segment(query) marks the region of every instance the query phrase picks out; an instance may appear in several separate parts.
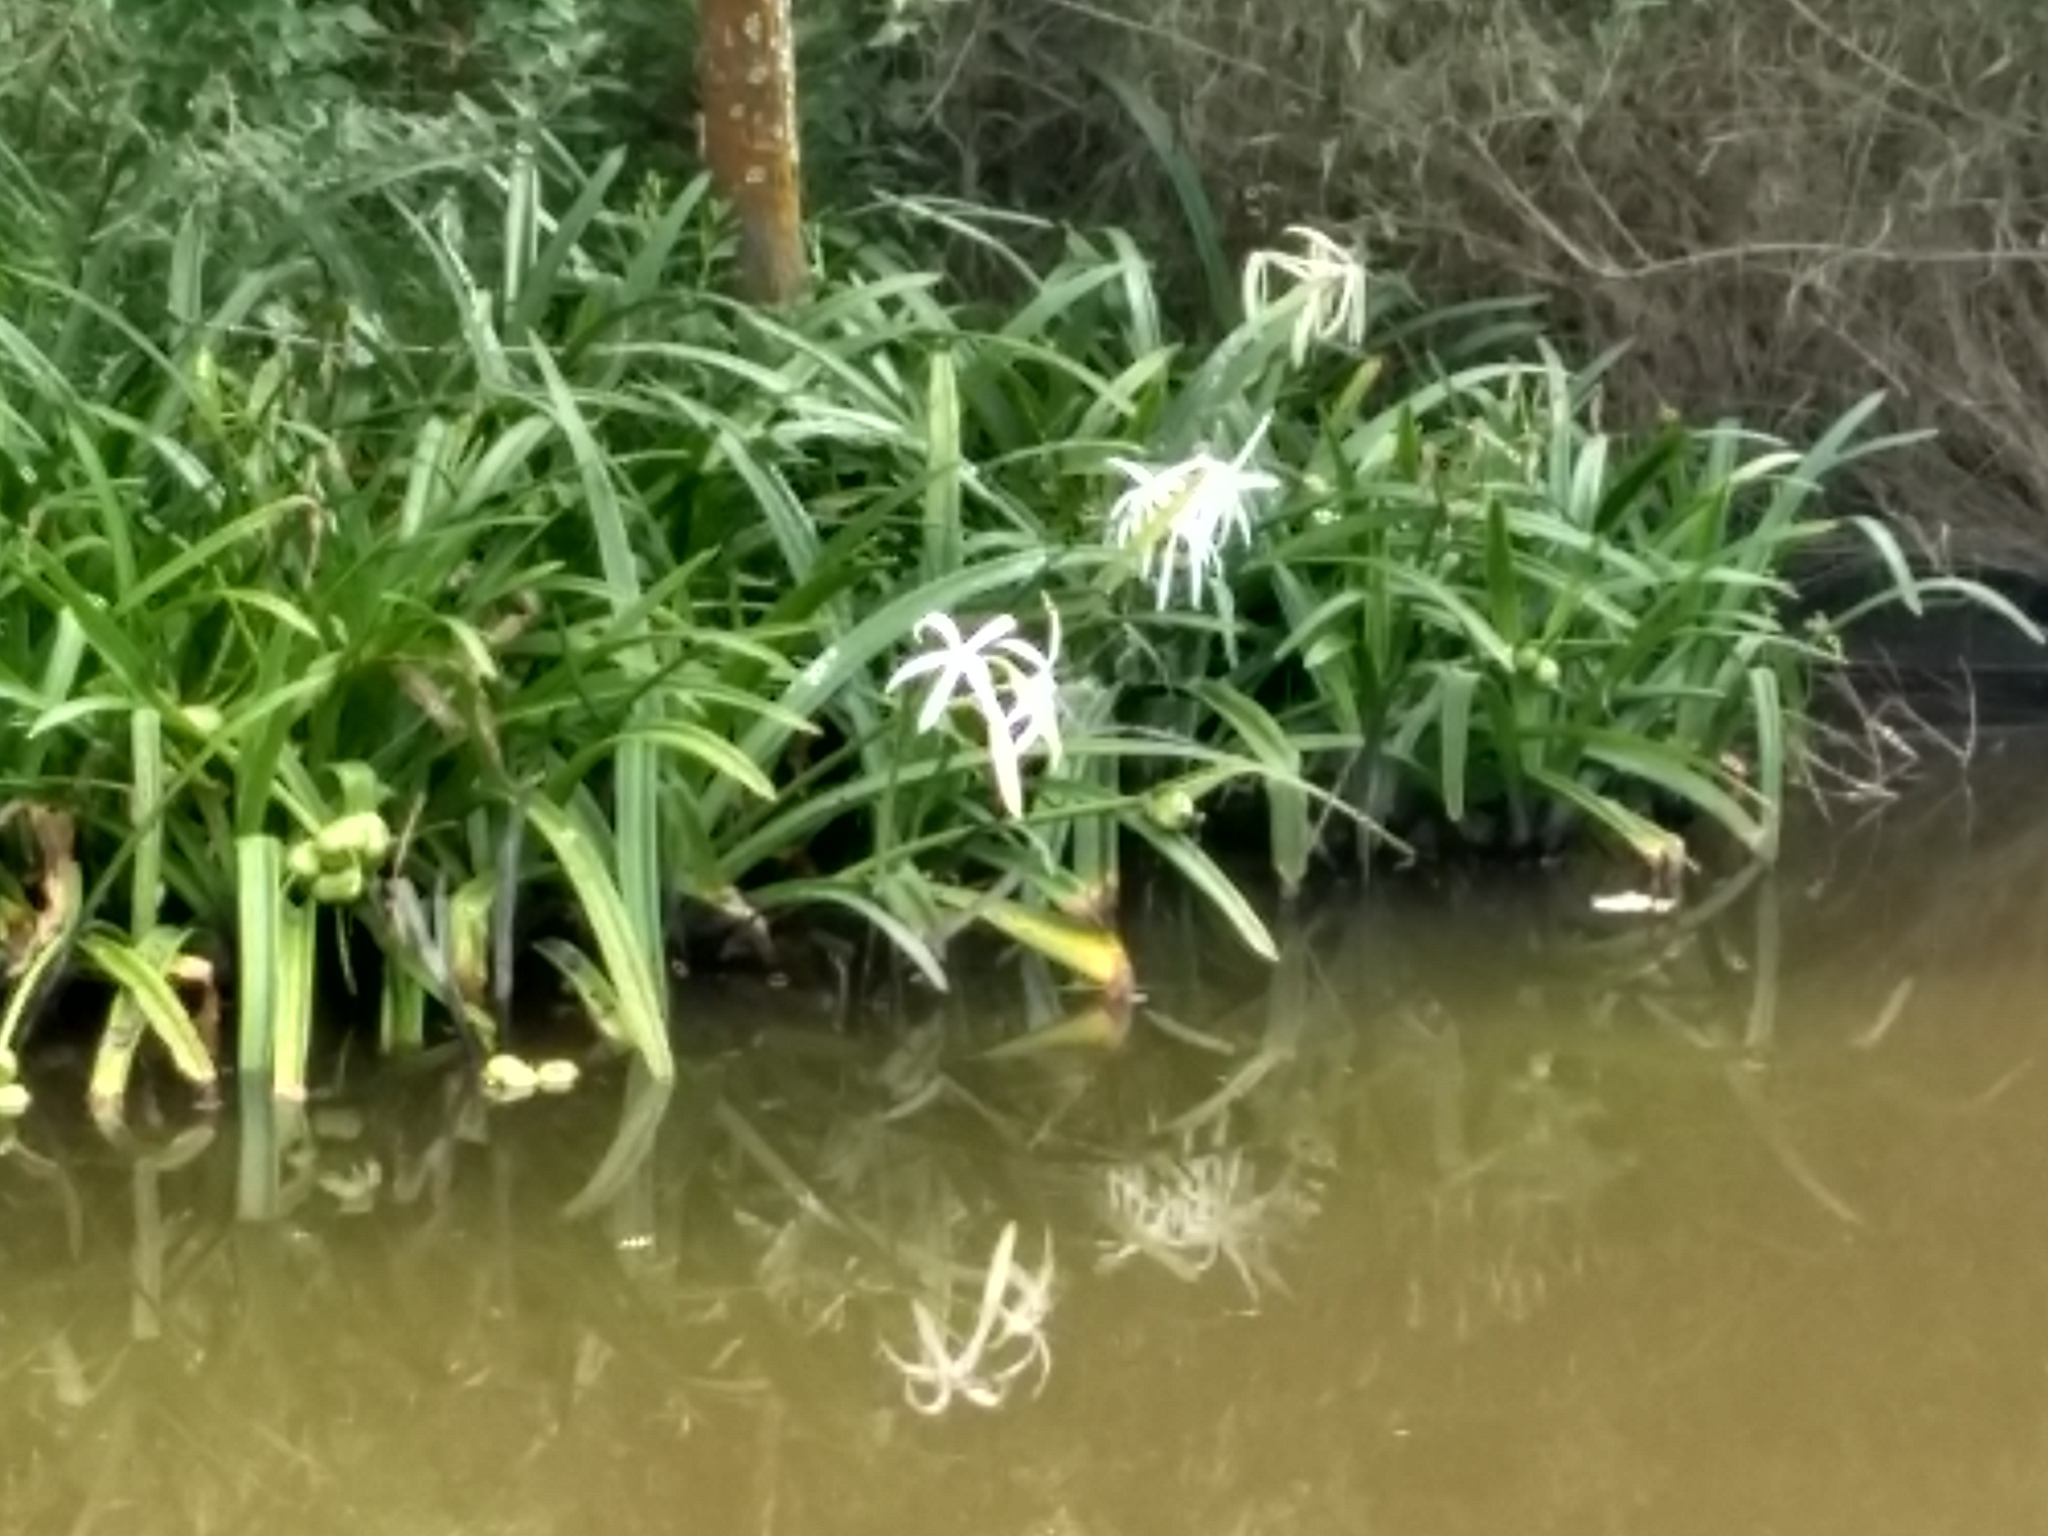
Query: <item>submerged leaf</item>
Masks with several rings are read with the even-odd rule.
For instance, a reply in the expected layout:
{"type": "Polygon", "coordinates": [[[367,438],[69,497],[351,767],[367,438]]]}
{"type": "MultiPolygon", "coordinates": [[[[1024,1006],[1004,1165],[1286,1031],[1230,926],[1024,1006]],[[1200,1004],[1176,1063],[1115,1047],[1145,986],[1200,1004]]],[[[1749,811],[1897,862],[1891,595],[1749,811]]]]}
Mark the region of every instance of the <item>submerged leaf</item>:
{"type": "Polygon", "coordinates": [[[982,1060],[1006,1060],[1062,1049],[1113,1049],[1128,1039],[1133,1015],[1128,1005],[1095,1004],[1057,1021],[998,1044],[981,1053],[982,1060]]]}

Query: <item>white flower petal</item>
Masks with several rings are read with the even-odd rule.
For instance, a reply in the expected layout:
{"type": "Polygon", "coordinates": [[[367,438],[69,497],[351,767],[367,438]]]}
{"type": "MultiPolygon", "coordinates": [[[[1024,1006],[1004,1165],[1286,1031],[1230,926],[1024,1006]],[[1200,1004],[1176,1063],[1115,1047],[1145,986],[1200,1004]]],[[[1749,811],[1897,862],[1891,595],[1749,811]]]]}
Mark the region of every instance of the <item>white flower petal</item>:
{"type": "Polygon", "coordinates": [[[915,722],[920,733],[937,729],[955,705],[965,702],[981,717],[986,749],[998,799],[1008,816],[1023,815],[1023,756],[1042,743],[1049,759],[1058,760],[1058,686],[1055,662],[1060,643],[1058,611],[1047,598],[1049,643],[1044,650],[1019,633],[1018,621],[1009,614],[995,615],[964,638],[952,617],[934,613],[919,621],[917,632],[937,639],[935,648],[903,662],[890,677],[889,692],[923,676],[932,679],[915,722]]]}
{"type": "Polygon", "coordinates": [[[909,658],[896,668],[885,685],[885,692],[895,692],[908,683],[925,674],[944,670],[953,664],[953,657],[945,652],[931,652],[909,658]]]}
{"type": "Polygon", "coordinates": [[[963,642],[957,642],[963,650],[980,655],[1018,629],[1017,619],[1008,614],[999,614],[984,623],[973,635],[963,642]]]}
{"type": "Polygon", "coordinates": [[[935,610],[924,615],[919,619],[913,633],[922,640],[929,633],[936,633],[940,644],[950,650],[959,650],[963,644],[961,632],[952,617],[944,612],[935,610]]]}

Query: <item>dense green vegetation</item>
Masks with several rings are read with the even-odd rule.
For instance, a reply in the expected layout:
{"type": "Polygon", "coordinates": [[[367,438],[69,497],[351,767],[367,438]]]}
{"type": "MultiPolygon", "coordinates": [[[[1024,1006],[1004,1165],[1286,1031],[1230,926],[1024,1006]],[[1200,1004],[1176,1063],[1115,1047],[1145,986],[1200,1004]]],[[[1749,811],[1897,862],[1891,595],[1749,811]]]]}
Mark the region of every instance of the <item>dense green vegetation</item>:
{"type": "Polygon", "coordinates": [[[1823,516],[1815,496],[1837,468],[1883,448],[1869,399],[1799,448],[1722,421],[1611,433],[1601,419],[1605,361],[1568,362],[1512,303],[1430,311],[1331,237],[1303,228],[1232,263],[1196,184],[1182,183],[1206,307],[1165,302],[1145,249],[1118,230],[1064,231],[941,198],[826,199],[810,296],[776,313],[730,301],[730,231],[702,188],[607,115],[569,6],[555,31],[491,6],[462,23],[504,70],[488,107],[468,76],[420,79],[370,9],[263,6],[176,45],[119,7],[1,6],[21,63],[0,87],[7,222],[0,343],[0,907],[12,961],[0,1049],[12,1052],[57,975],[90,972],[113,984],[94,1097],[115,1108],[145,1038],[203,1086],[216,1074],[219,952],[233,947],[241,1067],[303,1095],[315,996],[338,986],[378,996],[385,1049],[417,1048],[430,1001],[483,1053],[510,1012],[514,957],[532,940],[606,1035],[670,1071],[665,954],[679,904],[708,908],[761,944],[772,925],[837,923],[942,986],[950,948],[974,925],[1038,951],[1120,1005],[1135,985],[1115,920],[1122,855],[1135,849],[1200,895],[1255,952],[1272,941],[1205,834],[1214,805],[1255,804],[1259,852],[1288,894],[1329,854],[1369,863],[1429,827],[1491,852],[1540,853],[1589,836],[1619,843],[1668,883],[1696,858],[1768,859],[1810,743],[1805,706],[1849,616],[1789,618],[1791,562],[1845,527],[1865,538],[1893,594],[1910,605],[1983,595],[1952,577],[1918,578],[1883,525],[1823,516]]]}

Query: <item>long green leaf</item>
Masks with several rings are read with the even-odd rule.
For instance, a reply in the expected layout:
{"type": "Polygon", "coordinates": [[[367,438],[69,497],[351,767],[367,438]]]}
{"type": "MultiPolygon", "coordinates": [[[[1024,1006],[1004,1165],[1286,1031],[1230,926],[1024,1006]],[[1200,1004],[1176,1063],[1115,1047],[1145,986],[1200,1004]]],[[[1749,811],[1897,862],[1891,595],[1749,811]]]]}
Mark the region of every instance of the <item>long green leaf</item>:
{"type": "Polygon", "coordinates": [[[163,962],[177,949],[182,936],[171,930],[158,929],[134,945],[106,933],[89,933],[80,940],[80,950],[87,961],[116,984],[166,1048],[179,1073],[195,1085],[210,1086],[217,1082],[218,1072],[192,1018],[165,976],[163,962]]]}
{"type": "Polygon", "coordinates": [[[1183,835],[1162,829],[1141,813],[1124,816],[1123,823],[1187,879],[1194,890],[1222,915],[1241,939],[1257,956],[1270,962],[1278,960],[1278,949],[1267,927],[1238,888],[1199,846],[1183,835]]]}
{"type": "Polygon", "coordinates": [[[593,841],[566,811],[536,799],[526,807],[529,821],[551,848],[591,929],[618,1004],[619,1027],[659,1082],[672,1081],[675,1068],[666,1025],[666,1011],[656,990],[656,978],[664,974],[657,927],[657,947],[650,953],[637,933],[619,891],[593,841]]]}

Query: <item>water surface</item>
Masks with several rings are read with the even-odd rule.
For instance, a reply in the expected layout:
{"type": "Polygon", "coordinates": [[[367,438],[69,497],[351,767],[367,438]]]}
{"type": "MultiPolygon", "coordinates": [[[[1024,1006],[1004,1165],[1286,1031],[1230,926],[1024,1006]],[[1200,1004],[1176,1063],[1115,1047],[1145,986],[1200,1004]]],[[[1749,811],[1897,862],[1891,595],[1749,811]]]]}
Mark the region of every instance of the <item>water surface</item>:
{"type": "Polygon", "coordinates": [[[1282,965],[1264,973],[1198,920],[1164,914],[1140,935],[1153,1006],[1122,1036],[1083,1016],[1061,1046],[986,1057],[1050,1005],[1041,977],[999,975],[973,1004],[916,1003],[890,1025],[840,1036],[766,992],[700,1005],[679,1086],[666,1097],[613,1068],[566,1098],[484,1110],[447,1074],[345,1082],[301,1123],[253,1109],[212,1129],[172,1116],[113,1145],[45,1096],[0,1161],[0,1533],[804,1532],[1014,1536],[1853,1532],[1860,1536],[2048,1530],[2048,1085],[2036,1059],[2048,983],[2048,754],[2017,740],[1868,825],[1853,807],[1805,827],[1786,873],[1652,920],[1595,912],[1606,870],[1461,888],[1392,885],[1288,928],[1282,965]],[[948,1401],[920,1368],[916,1308],[964,1349],[997,1252],[1013,1263],[979,1371],[948,1401]]]}

